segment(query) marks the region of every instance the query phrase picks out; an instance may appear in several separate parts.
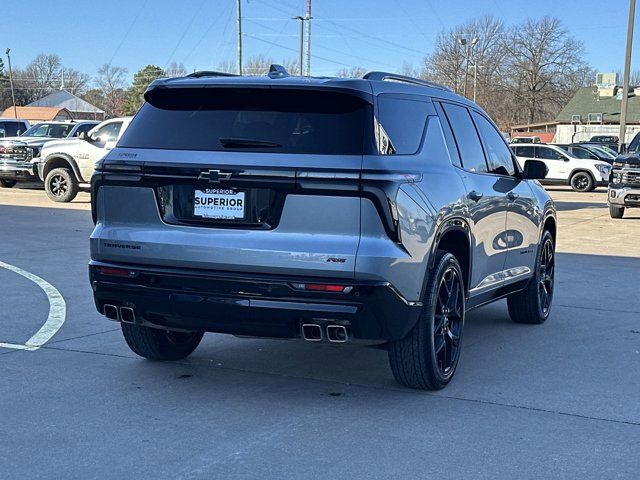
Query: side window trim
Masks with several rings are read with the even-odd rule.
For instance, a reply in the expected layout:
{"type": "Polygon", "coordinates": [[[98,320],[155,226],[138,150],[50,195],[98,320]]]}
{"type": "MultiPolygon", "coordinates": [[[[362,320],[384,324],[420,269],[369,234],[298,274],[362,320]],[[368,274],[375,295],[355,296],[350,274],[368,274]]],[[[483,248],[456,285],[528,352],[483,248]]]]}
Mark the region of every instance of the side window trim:
{"type": "Polygon", "coordinates": [[[452,165],[459,168],[464,169],[462,159],[448,119],[440,101],[434,101],[434,103],[438,117],[439,117],[447,148],[449,151],[452,165]]]}

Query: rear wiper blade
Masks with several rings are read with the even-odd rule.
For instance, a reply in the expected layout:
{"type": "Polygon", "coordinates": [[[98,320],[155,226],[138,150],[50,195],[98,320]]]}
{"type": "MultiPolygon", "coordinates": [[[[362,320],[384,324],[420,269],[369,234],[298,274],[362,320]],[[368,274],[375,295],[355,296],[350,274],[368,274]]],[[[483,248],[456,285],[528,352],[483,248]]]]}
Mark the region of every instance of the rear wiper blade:
{"type": "Polygon", "coordinates": [[[278,148],[283,146],[278,143],[263,140],[247,138],[225,137],[220,137],[219,140],[224,148],[249,148],[253,147],[260,148],[278,148]]]}

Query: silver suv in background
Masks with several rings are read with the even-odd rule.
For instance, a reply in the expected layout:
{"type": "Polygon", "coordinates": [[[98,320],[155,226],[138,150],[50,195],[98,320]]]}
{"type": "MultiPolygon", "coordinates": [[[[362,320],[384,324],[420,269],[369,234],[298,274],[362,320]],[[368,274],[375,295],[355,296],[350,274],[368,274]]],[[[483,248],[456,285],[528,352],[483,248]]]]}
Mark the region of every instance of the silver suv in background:
{"type": "Polygon", "coordinates": [[[97,121],[54,121],[38,123],[32,126],[18,136],[0,139],[0,187],[11,188],[19,181],[38,181],[36,166],[41,150],[46,143],[56,139],[73,138],[87,132],[96,125],[97,121]]]}
{"type": "Polygon", "coordinates": [[[93,173],[95,163],[116,145],[117,141],[129,125],[131,118],[127,117],[109,119],[97,125],[88,132],[84,132],[76,138],[48,142],[42,149],[39,160],[35,164],[39,177],[44,183],[46,192],[50,199],[57,202],[69,202],[73,200],[81,187],[87,187],[93,173]]]}
{"type": "Polygon", "coordinates": [[[177,360],[192,354],[205,332],[276,338],[299,338],[311,342],[373,342],[386,344],[392,373],[399,383],[417,389],[442,389],[452,378],[459,362],[466,311],[506,297],[511,317],[517,323],[540,324],[549,316],[554,289],[556,221],[554,202],[536,181],[546,175],[545,164],[531,159],[520,167],[496,126],[478,106],[434,83],[375,71],[359,79],[291,78],[282,67],[273,66],[268,77],[234,77],[205,73],[152,82],[145,95],[146,101],[114,149],[99,162],[92,180],[92,211],[95,227],[90,240],[90,280],[97,310],[110,319],[120,322],[125,341],[135,353],[154,360],[177,360]]]}

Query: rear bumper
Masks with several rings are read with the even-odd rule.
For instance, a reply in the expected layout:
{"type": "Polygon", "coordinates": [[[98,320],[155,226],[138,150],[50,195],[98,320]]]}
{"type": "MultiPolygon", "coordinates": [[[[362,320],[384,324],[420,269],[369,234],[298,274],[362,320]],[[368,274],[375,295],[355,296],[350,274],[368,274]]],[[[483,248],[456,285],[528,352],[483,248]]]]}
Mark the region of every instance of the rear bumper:
{"type": "Polygon", "coordinates": [[[89,265],[89,274],[97,310],[103,314],[105,304],[134,308],[136,323],[153,327],[206,331],[239,335],[284,338],[300,338],[301,323],[336,322],[349,325],[353,339],[394,340],[404,337],[413,327],[421,312],[421,304],[406,301],[389,283],[301,278],[261,275],[250,276],[243,274],[115,264],[92,261],[89,265]],[[300,291],[293,289],[293,283],[315,282],[348,285],[354,288],[348,293],[332,293],[300,291]],[[124,277],[103,274],[99,267],[109,267],[129,270],[131,275],[124,277]]]}

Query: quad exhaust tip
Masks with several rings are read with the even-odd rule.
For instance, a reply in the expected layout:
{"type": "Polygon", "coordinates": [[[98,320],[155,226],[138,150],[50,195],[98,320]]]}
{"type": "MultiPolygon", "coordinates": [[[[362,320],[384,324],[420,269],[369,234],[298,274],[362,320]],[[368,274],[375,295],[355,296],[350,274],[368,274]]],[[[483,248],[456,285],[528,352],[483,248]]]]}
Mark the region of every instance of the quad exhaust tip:
{"type": "Polygon", "coordinates": [[[327,332],[327,336],[330,342],[343,343],[347,342],[349,339],[349,333],[346,326],[341,325],[328,325],[326,328],[327,332]]]}
{"type": "Polygon", "coordinates": [[[317,324],[302,324],[302,334],[303,338],[307,341],[312,341],[317,342],[323,340],[322,330],[321,326],[317,324]]]}
{"type": "Polygon", "coordinates": [[[130,307],[121,307],[120,310],[120,316],[122,321],[128,323],[134,323],[135,319],[135,315],[134,310],[130,307]]]}
{"type": "Polygon", "coordinates": [[[105,304],[103,308],[104,315],[108,318],[114,320],[119,320],[118,308],[114,305],[109,304],[105,304]]]}

